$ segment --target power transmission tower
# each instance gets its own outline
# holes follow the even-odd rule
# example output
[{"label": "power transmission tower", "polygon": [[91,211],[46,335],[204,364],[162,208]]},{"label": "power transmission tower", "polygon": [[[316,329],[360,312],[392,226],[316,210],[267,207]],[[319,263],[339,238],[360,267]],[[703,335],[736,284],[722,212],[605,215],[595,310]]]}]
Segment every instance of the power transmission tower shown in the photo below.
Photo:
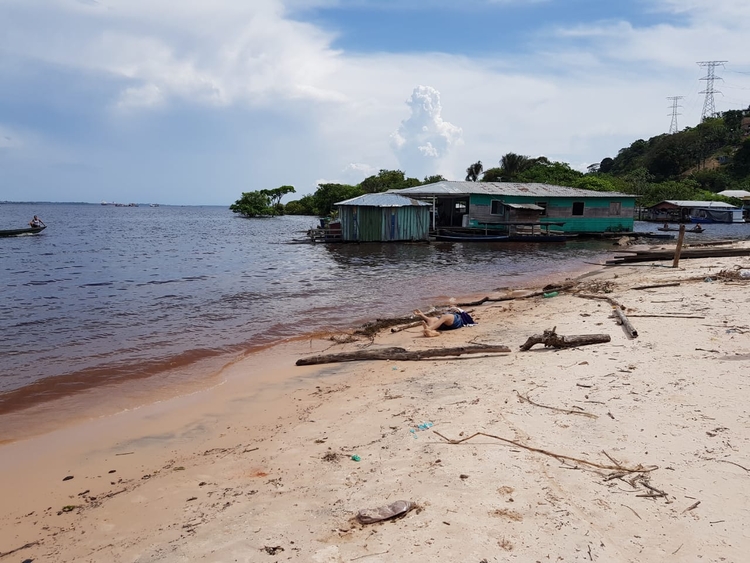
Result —
[{"label": "power transmission tower", "polygon": [[707,75],[699,80],[706,80],[706,89],[700,92],[702,94],[706,94],[702,114],[702,121],[709,117],[713,117],[715,114],[714,98],[712,94],[721,92],[714,90],[714,80],[721,77],[716,77],[714,71],[716,66],[722,65],[729,61],[703,61],[697,63],[699,66],[707,68]]},{"label": "power transmission tower", "polygon": [[672,107],[671,105],[672,112],[671,114],[672,118],[669,131],[669,134],[673,134],[678,132],[677,116],[682,114],[678,113],[677,110],[678,107],[683,107],[678,105],[678,101],[684,98],[684,96],[674,96],[672,97],[667,97],[668,100],[672,101]]}]

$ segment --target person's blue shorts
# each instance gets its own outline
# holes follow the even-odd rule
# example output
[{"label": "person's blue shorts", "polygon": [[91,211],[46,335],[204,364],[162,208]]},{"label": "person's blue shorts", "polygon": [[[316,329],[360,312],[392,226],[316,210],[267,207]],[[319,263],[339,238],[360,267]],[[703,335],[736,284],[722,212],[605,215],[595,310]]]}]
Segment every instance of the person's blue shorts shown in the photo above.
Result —
[{"label": "person's blue shorts", "polygon": [[439,330],[452,330],[460,328],[464,326],[463,320],[460,314],[456,313],[453,313],[454,318],[453,323],[449,326],[443,324],[439,328]]}]

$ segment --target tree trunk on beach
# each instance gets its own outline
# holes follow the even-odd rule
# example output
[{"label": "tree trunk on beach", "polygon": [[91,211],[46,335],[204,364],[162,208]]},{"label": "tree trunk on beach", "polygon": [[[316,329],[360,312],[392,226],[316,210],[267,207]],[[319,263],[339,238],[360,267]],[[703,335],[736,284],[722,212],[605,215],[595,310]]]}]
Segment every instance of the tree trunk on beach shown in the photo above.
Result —
[{"label": "tree trunk on beach", "polygon": [[318,355],[297,360],[296,365],[301,366],[353,361],[374,360],[391,360],[414,361],[431,358],[458,356],[466,354],[489,353],[507,353],[511,351],[509,347],[502,345],[474,345],[458,347],[411,351],[399,347],[392,347],[374,350],[365,350],[333,354]]},{"label": "tree trunk on beach", "polygon": [[576,335],[570,336],[564,336],[556,334],[556,326],[553,329],[544,331],[542,335],[531,335],[524,344],[520,346],[521,351],[528,351],[533,345],[541,343],[546,347],[559,348],[569,348],[592,344],[609,342],[611,339],[609,335],[605,334]]}]

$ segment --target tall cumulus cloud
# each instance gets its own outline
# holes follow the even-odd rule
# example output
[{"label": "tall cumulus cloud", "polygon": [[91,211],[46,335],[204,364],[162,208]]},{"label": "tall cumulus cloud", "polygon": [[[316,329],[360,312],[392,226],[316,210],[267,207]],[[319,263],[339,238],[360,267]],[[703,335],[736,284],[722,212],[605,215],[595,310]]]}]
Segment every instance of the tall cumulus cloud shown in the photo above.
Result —
[{"label": "tall cumulus cloud", "polygon": [[436,172],[442,159],[452,147],[462,143],[462,128],[443,120],[440,92],[433,87],[420,85],[414,89],[412,95],[406,102],[412,112],[409,118],[403,121],[397,131],[391,134],[391,145],[403,170],[410,176],[422,177]]}]

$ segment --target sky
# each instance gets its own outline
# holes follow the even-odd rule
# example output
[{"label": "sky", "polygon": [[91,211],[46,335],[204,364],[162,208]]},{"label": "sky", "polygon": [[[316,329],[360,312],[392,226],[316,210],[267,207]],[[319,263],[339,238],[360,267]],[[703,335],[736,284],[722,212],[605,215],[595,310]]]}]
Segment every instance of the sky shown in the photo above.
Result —
[{"label": "sky", "polygon": [[401,169],[409,178],[440,174],[451,180],[464,180],[467,166],[479,160],[490,169],[508,152],[560,161],[582,171],[634,142],[670,131],[673,97],[678,96],[678,128],[699,124],[704,107],[707,69],[701,61],[725,61],[715,68],[714,105],[717,112],[750,107],[750,1],[739,0],[421,0],[0,0],[0,201],[112,202],[193,205],[229,205],[245,192],[291,185],[297,190],[283,201],[311,194],[321,182],[357,183],[381,169]]}]

